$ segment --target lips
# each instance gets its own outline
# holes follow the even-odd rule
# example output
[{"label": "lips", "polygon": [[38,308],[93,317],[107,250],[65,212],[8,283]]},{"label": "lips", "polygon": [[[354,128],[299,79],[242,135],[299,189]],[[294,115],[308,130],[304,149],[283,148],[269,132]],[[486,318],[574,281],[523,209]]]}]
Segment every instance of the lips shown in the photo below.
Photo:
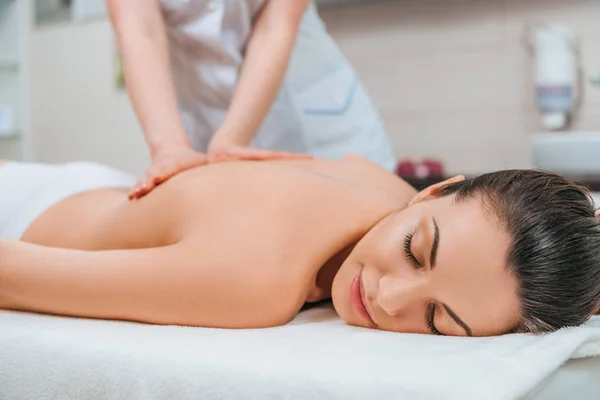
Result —
[{"label": "lips", "polygon": [[352,306],[356,313],[370,325],[374,325],[374,322],[371,317],[366,307],[365,300],[365,294],[362,279],[362,267],[353,280],[351,284],[350,291],[350,297]]}]

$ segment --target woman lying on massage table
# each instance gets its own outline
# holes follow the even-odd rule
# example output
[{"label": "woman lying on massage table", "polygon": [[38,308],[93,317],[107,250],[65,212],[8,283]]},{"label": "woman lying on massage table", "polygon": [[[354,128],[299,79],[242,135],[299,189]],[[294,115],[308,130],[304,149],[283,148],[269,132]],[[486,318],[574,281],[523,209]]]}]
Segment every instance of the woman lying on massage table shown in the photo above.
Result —
[{"label": "woman lying on massage table", "polygon": [[460,177],[417,193],[410,185],[368,160],[352,156],[336,162],[320,160],[295,160],[212,164],[180,173],[140,200],[128,201],[127,194],[135,178],[104,166],[87,163],[56,165],[7,163],[0,170],[0,308],[70,316],[223,328],[257,328],[281,325],[293,318],[304,304],[332,297],[335,309],[348,324],[391,331],[466,336],[487,336],[515,332],[544,332],[585,322],[596,311],[600,296],[600,226],[586,190],[556,175],[528,170],[501,171],[463,182]]}]

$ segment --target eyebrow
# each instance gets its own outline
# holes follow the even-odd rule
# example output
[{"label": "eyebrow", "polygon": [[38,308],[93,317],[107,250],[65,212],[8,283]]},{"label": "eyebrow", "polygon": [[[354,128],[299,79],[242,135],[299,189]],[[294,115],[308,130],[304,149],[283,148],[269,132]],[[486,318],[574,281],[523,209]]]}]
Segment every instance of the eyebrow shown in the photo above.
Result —
[{"label": "eyebrow", "polygon": [[430,267],[432,270],[435,266],[436,262],[440,236],[439,232],[439,228],[435,219],[435,218],[432,217],[432,219],[434,227],[434,236],[431,249],[430,256]]},{"label": "eyebrow", "polygon": [[457,316],[451,308],[446,305],[446,304],[442,303],[442,305],[446,311],[455,322],[464,329],[467,335],[467,336],[471,337],[472,335],[472,331],[468,325]]},{"label": "eyebrow", "polygon": [[[432,270],[435,266],[439,245],[440,235],[438,226],[436,220],[432,217],[434,228],[434,238],[432,244],[430,255],[430,267]],[[450,307],[443,303],[442,305],[446,311],[450,316],[457,324],[463,328],[468,336],[472,336],[472,331],[470,327],[461,319],[457,315]]]}]

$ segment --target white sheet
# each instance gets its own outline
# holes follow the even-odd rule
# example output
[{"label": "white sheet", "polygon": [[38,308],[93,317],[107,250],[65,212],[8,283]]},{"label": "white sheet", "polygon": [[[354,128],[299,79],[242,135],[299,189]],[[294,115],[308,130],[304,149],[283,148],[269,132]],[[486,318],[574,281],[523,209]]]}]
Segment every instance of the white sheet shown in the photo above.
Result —
[{"label": "white sheet", "polygon": [[0,311],[0,396],[1,400],[80,399],[138,399],[142,400],[201,399],[393,399],[513,399],[525,394],[571,357],[582,357],[600,354],[600,318],[583,327],[563,330],[549,335],[510,335],[492,338],[458,338],[388,333],[346,326],[328,305],[303,312],[290,325],[266,330],[225,330],[156,326],[119,322],[62,318]]}]

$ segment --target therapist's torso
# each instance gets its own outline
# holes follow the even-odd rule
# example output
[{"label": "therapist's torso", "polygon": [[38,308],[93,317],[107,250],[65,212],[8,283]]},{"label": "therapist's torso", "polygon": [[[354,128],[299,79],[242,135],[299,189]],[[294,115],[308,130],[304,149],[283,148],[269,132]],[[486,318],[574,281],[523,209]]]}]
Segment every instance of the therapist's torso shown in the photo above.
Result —
[{"label": "therapist's torso", "polygon": [[[252,144],[256,147],[312,154],[318,157],[336,159],[350,153],[361,154],[390,169],[395,166],[388,140],[378,115],[348,62],[328,33],[312,3],[303,16],[288,70],[278,96]],[[193,147],[201,151],[205,150],[212,136],[225,119],[243,63],[246,45],[252,30],[252,24],[264,4],[264,0],[161,0],[171,55],[174,82],[178,96],[181,115]]]}]

